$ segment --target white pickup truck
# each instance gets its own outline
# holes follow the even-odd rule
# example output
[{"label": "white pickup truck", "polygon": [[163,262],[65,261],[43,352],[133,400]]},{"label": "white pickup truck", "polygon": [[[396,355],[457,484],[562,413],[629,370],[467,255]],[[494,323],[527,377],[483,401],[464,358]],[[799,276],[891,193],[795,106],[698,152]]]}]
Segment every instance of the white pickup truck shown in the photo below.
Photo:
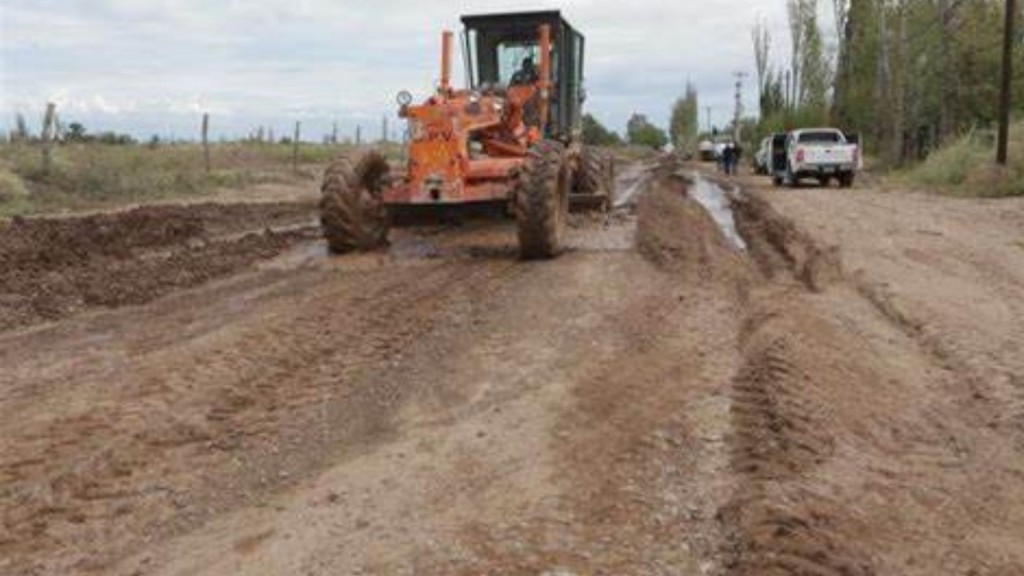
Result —
[{"label": "white pickup truck", "polygon": [[858,144],[848,142],[846,136],[840,130],[829,128],[795,130],[789,133],[786,143],[786,166],[784,171],[775,173],[774,178],[777,185],[785,184],[796,187],[801,179],[814,178],[823,186],[827,186],[832,178],[836,179],[841,187],[847,188],[852,186],[860,160],[860,152]]}]

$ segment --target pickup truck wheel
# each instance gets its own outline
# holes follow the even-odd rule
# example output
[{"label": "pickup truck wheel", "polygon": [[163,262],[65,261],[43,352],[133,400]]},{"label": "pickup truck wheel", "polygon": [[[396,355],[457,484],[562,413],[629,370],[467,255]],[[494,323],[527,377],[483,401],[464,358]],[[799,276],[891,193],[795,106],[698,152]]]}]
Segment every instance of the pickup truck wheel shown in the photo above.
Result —
[{"label": "pickup truck wheel", "polygon": [[826,176],[820,176],[822,177],[818,177],[818,180],[820,187],[826,188],[829,186],[830,182],[830,178]]},{"label": "pickup truck wheel", "polygon": [[783,177],[780,176],[776,174],[772,176],[772,181],[774,186],[779,187],[783,184]]},{"label": "pickup truck wheel", "polygon": [[847,172],[840,175],[839,180],[839,184],[841,188],[850,188],[853,186],[855,175],[853,172]]},{"label": "pickup truck wheel", "polygon": [[799,188],[799,181],[795,174],[788,166],[785,177],[785,181],[788,186],[792,188]]}]

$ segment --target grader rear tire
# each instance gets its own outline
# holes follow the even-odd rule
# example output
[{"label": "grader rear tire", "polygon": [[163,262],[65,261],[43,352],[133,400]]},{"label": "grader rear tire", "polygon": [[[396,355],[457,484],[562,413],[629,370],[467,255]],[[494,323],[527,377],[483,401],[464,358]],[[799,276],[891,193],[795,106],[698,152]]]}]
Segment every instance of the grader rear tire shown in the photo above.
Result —
[{"label": "grader rear tire", "polygon": [[515,194],[515,204],[520,254],[524,260],[549,259],[556,257],[562,251],[562,239],[568,211],[568,187],[564,145],[553,141],[540,141],[531,147],[521,169]]},{"label": "grader rear tire", "polygon": [[389,169],[386,159],[379,153],[371,152],[364,155],[355,166],[349,158],[343,157],[331,164],[325,172],[321,188],[320,221],[330,252],[340,254],[356,251],[368,251],[387,245],[388,217],[382,196]]},{"label": "grader rear tire", "polygon": [[584,147],[581,151],[576,172],[573,176],[573,194],[596,196],[603,199],[601,206],[603,210],[608,210],[612,207],[614,200],[613,161],[610,154],[590,147]]},{"label": "grader rear tire", "polygon": [[580,153],[579,167],[575,175],[574,192],[582,194],[599,194],[608,192],[609,186],[607,175],[609,159],[604,155],[586,146]]}]

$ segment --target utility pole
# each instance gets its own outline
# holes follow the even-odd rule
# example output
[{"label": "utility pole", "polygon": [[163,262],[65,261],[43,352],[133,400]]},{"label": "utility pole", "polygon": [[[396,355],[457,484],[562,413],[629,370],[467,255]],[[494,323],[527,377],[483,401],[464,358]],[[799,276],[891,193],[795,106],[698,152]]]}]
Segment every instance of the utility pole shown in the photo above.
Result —
[{"label": "utility pole", "polygon": [[382,143],[388,143],[388,118],[386,114],[382,118]]},{"label": "utility pole", "polygon": [[733,128],[733,141],[738,144],[741,138],[741,131],[740,122],[743,111],[742,96],[743,79],[749,74],[741,71],[733,73],[736,80],[735,106]]},{"label": "utility pole", "polygon": [[705,106],[707,125],[707,133],[710,138],[712,134],[712,130],[711,117],[712,107],[708,106],[706,108]]},{"label": "utility pole", "polygon": [[1004,166],[1007,164],[1008,150],[1008,141],[1011,101],[1013,43],[1015,32],[1016,0],[1005,0],[1005,18],[1002,71],[1002,82],[999,115],[999,127],[997,147],[997,164]]}]

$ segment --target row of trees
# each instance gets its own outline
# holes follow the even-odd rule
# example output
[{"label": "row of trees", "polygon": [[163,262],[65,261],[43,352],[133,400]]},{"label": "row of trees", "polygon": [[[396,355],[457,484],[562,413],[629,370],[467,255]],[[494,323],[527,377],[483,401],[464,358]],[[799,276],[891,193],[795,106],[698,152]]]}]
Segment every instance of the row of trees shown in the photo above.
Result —
[{"label": "row of trees", "polygon": [[617,133],[607,128],[593,116],[589,114],[584,115],[582,122],[582,136],[584,144],[596,146],[620,146],[626,144],[649,147],[658,150],[663,148],[669,143],[669,138],[663,130],[652,123],[646,115],[637,113],[632,115],[627,123],[626,138],[624,139]]},{"label": "row of trees", "polygon": [[672,108],[670,122],[670,137],[676,149],[692,151],[696,149],[699,131],[699,110],[698,97],[696,87],[688,81],[684,96],[676,101]]},{"label": "row of trees", "polygon": [[[968,130],[995,126],[999,89],[1003,0],[832,0],[837,46],[827,49],[818,17],[819,0],[787,0],[790,38],[788,62],[773,65],[774,40],[764,25],[756,25],[752,33],[760,99],[761,130],[765,132],[798,125],[833,123],[846,130],[861,133],[871,149],[890,165],[921,158],[938,145]],[[1014,83],[1014,95],[1024,94],[1024,83]],[[1016,59],[1024,55],[1024,49],[1018,41]]]},{"label": "row of trees", "polygon": [[[66,124],[58,118],[54,118],[54,131],[52,135],[57,141],[72,142],[94,142],[115,145],[125,145],[138,143],[133,137],[127,134],[123,134],[110,131],[105,131],[93,134],[88,132],[83,124],[79,122],[71,122]],[[15,115],[15,125],[7,137],[13,142],[30,142],[39,140],[41,135],[35,134],[30,130],[23,114],[19,113]]]}]

